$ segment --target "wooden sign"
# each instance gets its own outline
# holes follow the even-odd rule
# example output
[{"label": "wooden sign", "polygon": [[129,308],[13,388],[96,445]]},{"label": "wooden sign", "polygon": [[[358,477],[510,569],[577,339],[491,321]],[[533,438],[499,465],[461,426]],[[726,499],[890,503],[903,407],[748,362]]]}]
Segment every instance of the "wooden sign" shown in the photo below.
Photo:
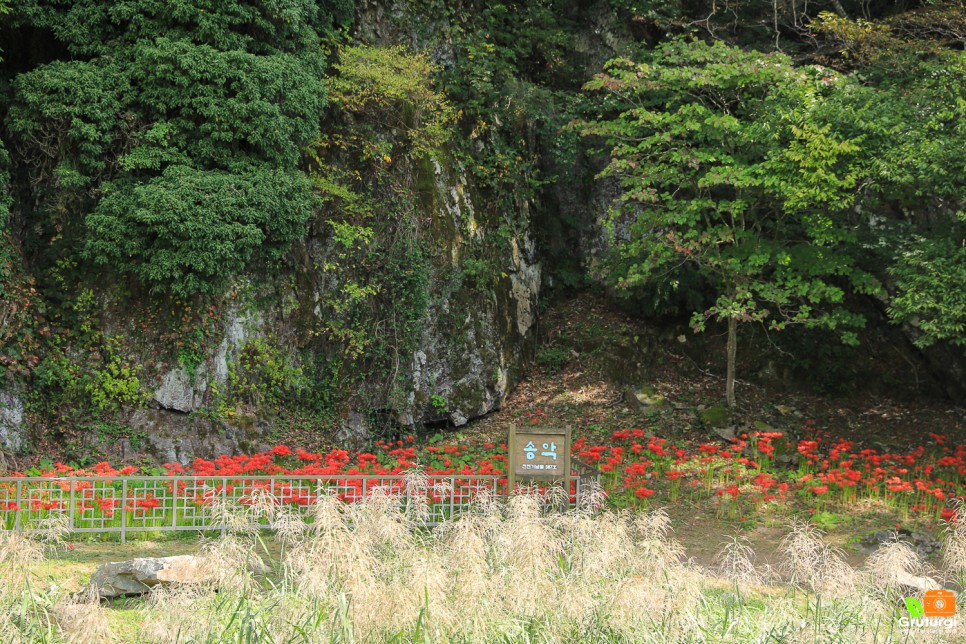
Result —
[{"label": "wooden sign", "polygon": [[517,479],[537,479],[541,480],[556,479],[565,480],[571,474],[570,451],[571,427],[559,428],[534,427],[520,428],[512,425],[508,442],[508,477],[509,489],[512,490]]}]

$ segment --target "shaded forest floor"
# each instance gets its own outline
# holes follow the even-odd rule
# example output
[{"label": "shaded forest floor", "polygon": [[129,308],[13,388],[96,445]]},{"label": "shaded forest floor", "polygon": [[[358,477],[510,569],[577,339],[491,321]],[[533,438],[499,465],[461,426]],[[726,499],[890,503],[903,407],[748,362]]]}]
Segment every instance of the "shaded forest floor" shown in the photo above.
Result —
[{"label": "shaded forest floor", "polygon": [[[604,302],[584,295],[553,304],[543,316],[542,339],[533,366],[511,393],[500,410],[459,429],[444,432],[443,442],[476,443],[505,441],[512,424],[522,425],[539,409],[543,426],[570,424],[576,437],[586,435],[590,444],[606,441],[615,431],[639,428],[652,435],[694,448],[709,441],[727,445],[717,431],[740,433],[760,428],[782,432],[797,441],[808,426],[827,443],[840,439],[856,441],[855,451],[868,447],[884,452],[905,452],[929,441],[929,434],[946,435],[951,446],[966,443],[966,409],[935,396],[917,395],[919,387],[929,388],[924,368],[895,348],[896,357],[877,383],[860,373],[861,384],[840,395],[821,394],[767,376],[774,368],[775,355],[739,355],[738,409],[734,418],[716,429],[709,420],[720,407],[724,394],[724,337],[713,332],[698,337],[684,327],[654,331]],[[665,508],[672,517],[676,536],[697,563],[710,564],[727,536],[738,534],[748,539],[763,565],[778,566],[775,557],[779,543],[793,518],[809,518],[826,532],[829,540],[843,549],[852,564],[857,566],[874,548],[873,534],[885,530],[921,533],[922,540],[939,539],[944,525],[934,519],[901,514],[887,505],[861,501],[843,507],[828,506],[815,515],[806,504],[768,505],[739,517],[722,516],[713,499],[683,495]],[[634,404],[630,389],[646,391],[658,404],[650,407]],[[885,396],[875,390],[884,384],[894,395]],[[778,352],[777,360],[795,360]],[[929,558],[938,560],[938,549]]]}]

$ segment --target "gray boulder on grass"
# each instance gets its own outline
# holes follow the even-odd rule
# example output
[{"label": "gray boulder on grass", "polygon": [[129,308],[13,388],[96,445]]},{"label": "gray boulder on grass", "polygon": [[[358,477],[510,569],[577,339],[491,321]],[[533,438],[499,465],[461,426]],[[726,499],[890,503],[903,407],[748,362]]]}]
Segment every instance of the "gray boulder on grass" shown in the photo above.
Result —
[{"label": "gray boulder on grass", "polygon": [[90,585],[95,588],[101,598],[108,598],[149,593],[154,586],[178,583],[197,583],[202,580],[199,570],[200,559],[190,555],[181,555],[161,558],[141,558],[120,562],[112,562],[101,565],[92,575]]}]

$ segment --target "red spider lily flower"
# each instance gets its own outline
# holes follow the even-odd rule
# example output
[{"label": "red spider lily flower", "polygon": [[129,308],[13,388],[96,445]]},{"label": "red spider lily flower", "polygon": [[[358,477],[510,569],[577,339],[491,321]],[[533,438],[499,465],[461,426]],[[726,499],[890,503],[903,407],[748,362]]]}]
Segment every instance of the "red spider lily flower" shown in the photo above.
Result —
[{"label": "red spider lily flower", "polygon": [[887,485],[886,486],[888,490],[895,492],[909,492],[913,491],[913,486],[911,482],[903,481],[898,477],[892,477],[886,481]]},{"label": "red spider lily flower", "polygon": [[628,465],[625,469],[625,473],[630,476],[644,476],[646,473],[647,463],[641,462],[636,462]]},{"label": "red spider lily flower", "polygon": [[753,479],[753,483],[763,491],[775,486],[777,483],[772,476],[766,473],[760,473]]}]

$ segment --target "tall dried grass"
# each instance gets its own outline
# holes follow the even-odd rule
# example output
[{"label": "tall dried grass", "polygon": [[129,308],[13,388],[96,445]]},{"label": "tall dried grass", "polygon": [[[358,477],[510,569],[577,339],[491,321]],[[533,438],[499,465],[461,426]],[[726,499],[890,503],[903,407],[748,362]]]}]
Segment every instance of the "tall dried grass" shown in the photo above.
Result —
[{"label": "tall dried grass", "polygon": [[966,577],[966,505],[958,502],[953,516],[946,524],[944,532],[943,559],[946,569],[961,581]]},{"label": "tall dried grass", "polygon": [[754,564],[755,554],[747,540],[735,536],[727,539],[716,557],[719,572],[725,577],[737,583],[748,584],[758,584],[762,582],[762,576]]},{"label": "tall dried grass", "polygon": [[99,596],[95,589],[90,588],[74,596],[66,596],[53,607],[53,611],[61,636],[66,644],[102,644],[115,641],[114,633],[109,623],[105,608],[101,604]]},{"label": "tall dried grass", "polygon": [[783,540],[779,550],[782,556],[781,571],[789,576],[791,583],[800,584],[817,593],[844,598],[854,598],[858,590],[858,579],[854,570],[848,565],[842,552],[822,540],[822,532],[816,527],[803,521],[798,521],[789,526],[789,532]]},{"label": "tall dried grass", "polygon": [[[364,502],[348,504],[327,496],[314,505],[310,522],[282,507],[270,495],[258,493],[243,510],[216,507],[226,533],[202,546],[201,583],[154,589],[141,608],[140,640],[146,642],[619,642],[871,642],[909,639],[897,625],[897,600],[913,591],[908,582],[929,572],[907,545],[898,540],[885,544],[861,570],[854,570],[812,525],[795,523],[781,545],[783,583],[764,577],[749,542],[734,537],[726,540],[713,570],[704,570],[685,560],[683,548],[673,539],[669,516],[661,510],[648,513],[599,511],[599,499],[582,502],[575,511],[555,511],[561,500],[525,488],[506,502],[482,493],[472,512],[427,530],[424,497],[442,492],[415,477],[404,495],[376,488]],[[60,596],[43,606],[19,601],[30,594],[28,579],[17,602],[10,598],[14,583],[0,588],[0,636],[3,641],[103,642],[112,640],[107,612],[93,596]],[[43,555],[38,536],[0,534],[0,565],[29,568]],[[962,560],[960,522],[947,533],[947,567],[961,571]],[[281,552],[266,548],[255,525],[266,518],[273,522]],[[920,641],[956,641],[964,632],[942,630],[914,635]],[[277,561],[265,567],[270,551]]]},{"label": "tall dried grass", "polygon": [[[52,615],[54,604],[39,588],[35,588],[34,572],[43,561],[48,550],[64,546],[68,530],[67,516],[55,516],[38,522],[31,529],[20,531],[0,531],[0,641],[14,643],[52,640],[54,636],[59,615]],[[95,614],[91,619],[91,630],[97,634],[105,634],[100,629],[102,623]],[[89,640],[71,639],[71,633],[65,632],[63,636],[65,641],[90,642],[103,640],[93,639]]]}]

